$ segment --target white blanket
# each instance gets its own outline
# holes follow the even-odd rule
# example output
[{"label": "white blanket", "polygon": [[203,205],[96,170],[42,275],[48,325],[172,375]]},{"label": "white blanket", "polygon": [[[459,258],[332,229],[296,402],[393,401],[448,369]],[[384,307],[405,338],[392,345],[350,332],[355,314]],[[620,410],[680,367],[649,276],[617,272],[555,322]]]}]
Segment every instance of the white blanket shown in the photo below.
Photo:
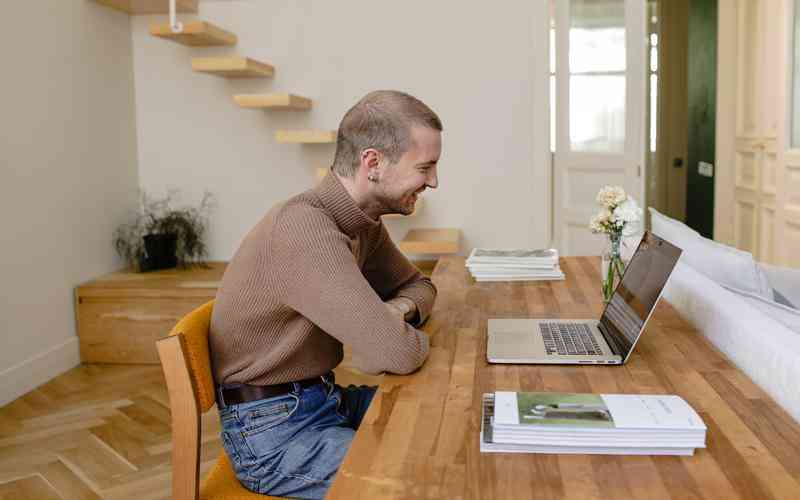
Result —
[{"label": "white blanket", "polygon": [[796,421],[800,422],[800,392],[797,385],[800,380],[800,336],[756,309],[740,298],[689,266],[679,262],[664,292],[664,298],[674,306],[684,319],[690,322],[740,369],[787,411]]}]

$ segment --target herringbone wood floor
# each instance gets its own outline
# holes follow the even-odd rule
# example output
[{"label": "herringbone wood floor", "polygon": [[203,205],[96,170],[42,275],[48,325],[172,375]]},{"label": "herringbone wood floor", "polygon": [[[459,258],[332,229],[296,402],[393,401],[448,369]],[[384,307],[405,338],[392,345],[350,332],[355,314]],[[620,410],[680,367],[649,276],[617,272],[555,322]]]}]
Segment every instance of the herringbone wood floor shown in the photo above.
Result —
[{"label": "herringbone wood floor", "polygon": [[[0,409],[0,499],[144,499],[169,498],[170,474],[170,417],[167,392],[160,366],[83,365],[73,369]],[[202,460],[204,468],[210,466],[222,449],[218,434],[219,426],[216,411],[211,411],[204,415]]]},{"label": "herringbone wood floor", "polygon": [[[73,369],[0,409],[0,500],[99,499],[126,499],[145,500],[170,498],[170,460],[171,442],[169,402],[161,368],[157,365],[82,365]],[[207,471],[222,451],[217,410],[213,409],[203,416],[201,474]],[[379,379],[361,374],[349,368],[349,355],[336,372],[339,384],[360,383],[377,384]]]}]

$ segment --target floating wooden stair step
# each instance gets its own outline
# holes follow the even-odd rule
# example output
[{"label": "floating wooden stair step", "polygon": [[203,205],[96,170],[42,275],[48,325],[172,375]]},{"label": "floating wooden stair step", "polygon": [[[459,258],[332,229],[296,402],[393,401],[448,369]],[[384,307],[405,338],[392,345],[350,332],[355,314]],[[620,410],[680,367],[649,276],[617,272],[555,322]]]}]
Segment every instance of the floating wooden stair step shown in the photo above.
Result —
[{"label": "floating wooden stair step", "polygon": [[213,57],[209,58],[192,58],[192,67],[193,71],[211,74],[228,78],[266,78],[274,76],[274,67],[266,63],[260,62],[250,58],[244,57]]},{"label": "floating wooden stair step", "polygon": [[455,228],[439,228],[437,229],[413,229],[408,232],[406,236],[399,244],[400,251],[410,254],[454,254],[459,252],[461,231]]},{"label": "floating wooden stair step", "polygon": [[336,143],[337,134],[337,130],[278,130],[275,135],[276,141],[280,143],[291,144],[329,144]]},{"label": "floating wooden stair step", "polygon": [[150,26],[150,33],[154,36],[171,40],[177,43],[189,46],[231,46],[236,45],[238,39],[236,35],[207,22],[198,20],[184,23],[182,32],[178,33],[173,33],[169,23]]},{"label": "floating wooden stair step", "polygon": [[234,100],[242,107],[249,108],[272,109],[295,110],[309,110],[312,106],[312,101],[304,97],[286,93],[277,93],[273,94],[262,94],[240,95],[235,95]]},{"label": "floating wooden stair step", "polygon": [[[169,0],[93,0],[97,3],[131,14],[164,14],[169,13]],[[199,0],[176,0],[177,11],[184,13],[197,13]]]},{"label": "floating wooden stair step", "polygon": [[415,260],[411,262],[426,276],[430,278],[433,272],[438,261],[435,259],[431,260]]}]

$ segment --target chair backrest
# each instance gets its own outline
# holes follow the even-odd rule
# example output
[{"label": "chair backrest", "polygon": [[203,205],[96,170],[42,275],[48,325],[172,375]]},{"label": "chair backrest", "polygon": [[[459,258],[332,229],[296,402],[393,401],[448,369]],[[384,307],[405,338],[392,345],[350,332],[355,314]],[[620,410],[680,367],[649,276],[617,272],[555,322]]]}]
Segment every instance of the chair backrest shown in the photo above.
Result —
[{"label": "chair backrest", "polygon": [[172,421],[172,499],[177,500],[197,500],[199,496],[200,426],[200,416],[211,408],[215,402],[215,391],[211,369],[208,339],[208,335],[214,299],[191,312],[178,322],[169,335],[156,343],[168,389]]}]

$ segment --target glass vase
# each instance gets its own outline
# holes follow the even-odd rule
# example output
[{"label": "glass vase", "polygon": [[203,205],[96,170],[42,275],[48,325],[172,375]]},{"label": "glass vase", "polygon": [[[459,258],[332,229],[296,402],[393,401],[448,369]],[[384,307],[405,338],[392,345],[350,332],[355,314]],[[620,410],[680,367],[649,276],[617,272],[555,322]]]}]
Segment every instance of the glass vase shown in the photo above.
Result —
[{"label": "glass vase", "polygon": [[615,290],[625,271],[625,263],[621,256],[621,249],[622,237],[621,233],[610,233],[608,237],[605,248],[601,255],[601,275],[603,300],[606,305],[610,300]]}]

